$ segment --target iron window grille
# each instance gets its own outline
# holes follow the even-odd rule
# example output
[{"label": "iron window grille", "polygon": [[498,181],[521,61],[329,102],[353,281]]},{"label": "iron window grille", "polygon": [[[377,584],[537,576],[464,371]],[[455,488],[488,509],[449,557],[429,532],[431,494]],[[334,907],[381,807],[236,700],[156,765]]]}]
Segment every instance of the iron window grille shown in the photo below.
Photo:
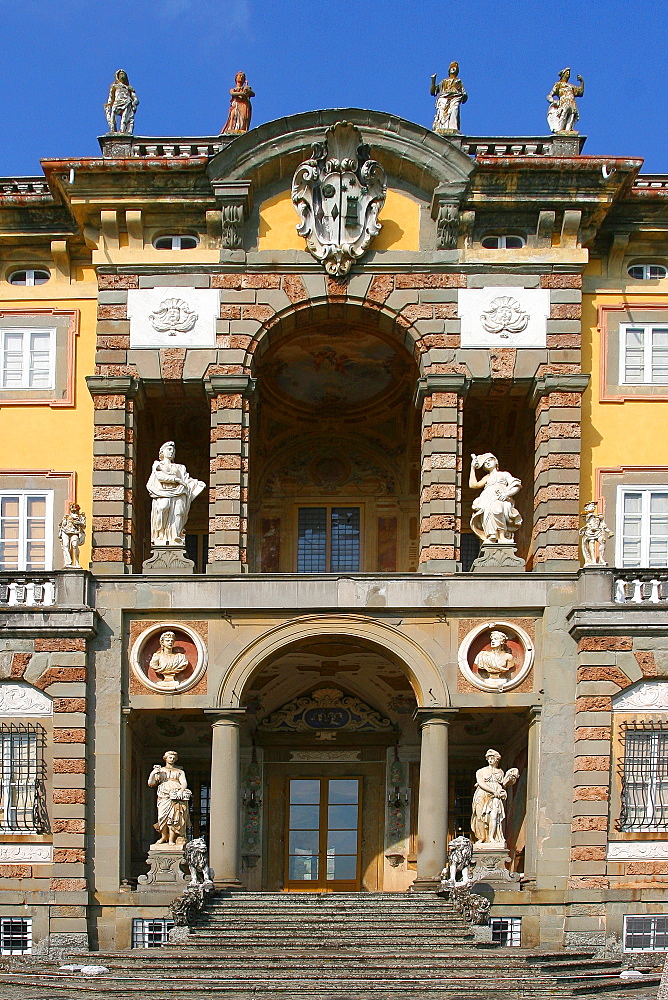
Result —
[{"label": "iron window grille", "polygon": [[32,918],[1,917],[0,922],[0,955],[21,955],[30,954],[32,950]]},{"label": "iron window grille", "polygon": [[642,952],[655,951],[664,952],[668,950],[668,917],[651,915],[641,916],[626,915],[624,919],[624,951],[631,952]]},{"label": "iron window grille", "polygon": [[169,931],[174,927],[174,921],[166,918],[133,918],[132,948],[156,948],[168,943],[169,937]]},{"label": "iron window grille", "polygon": [[623,724],[622,733],[624,756],[620,762],[621,784],[621,810],[617,828],[622,831],[668,831],[668,723],[660,721],[646,721]]},{"label": "iron window grille", "polygon": [[492,942],[507,947],[520,947],[521,941],[521,918],[510,917],[508,918],[490,918],[490,925],[492,932]]},{"label": "iron window grille", "polygon": [[6,723],[0,725],[0,832],[24,832],[49,833],[48,815],[46,807],[44,750],[45,746],[45,730],[38,724]]}]

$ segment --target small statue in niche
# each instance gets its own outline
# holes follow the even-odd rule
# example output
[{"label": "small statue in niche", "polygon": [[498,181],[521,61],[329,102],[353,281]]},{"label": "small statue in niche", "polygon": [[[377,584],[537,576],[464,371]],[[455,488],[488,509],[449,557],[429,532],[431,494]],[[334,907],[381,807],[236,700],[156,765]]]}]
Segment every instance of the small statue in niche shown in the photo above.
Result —
[{"label": "small statue in niche", "polygon": [[597,565],[606,566],[605,555],[605,549],[608,538],[612,538],[614,533],[609,530],[602,514],[598,513],[598,501],[592,501],[585,505],[582,515],[585,519],[584,525],[579,529],[584,567]]},{"label": "small statue in niche", "polygon": [[579,118],[579,114],[576,103],[576,98],[584,95],[584,79],[578,75],[579,85],[570,84],[570,68],[564,68],[559,74],[559,78],[555,83],[547,97],[550,107],[547,114],[548,125],[552,133],[578,134],[574,127]]},{"label": "small statue in niche", "polygon": [[227,120],[221,131],[221,134],[237,134],[249,132],[252,112],[251,100],[255,95],[247,81],[244,72],[238,72],[235,77],[235,85],[230,91],[231,98],[229,111]]},{"label": "small statue in niche", "polygon": [[[135,90],[129,83],[127,73],[120,68],[116,73],[109,91],[108,100],[104,107],[110,133],[132,134],[134,130],[134,116],[139,103]],[[117,128],[117,118],[119,120]]]},{"label": "small statue in niche", "polygon": [[176,765],[178,754],[174,751],[168,751],[163,755],[164,765],[155,764],[148,778],[148,786],[152,788],[157,787],[157,806],[158,818],[153,828],[160,833],[160,839],[151,847],[158,848],[166,845],[179,846],[185,843],[187,829],[190,825],[189,802],[193,794],[188,788],[184,771]]},{"label": "small statue in niche", "polygon": [[476,784],[472,804],[471,828],[477,844],[488,844],[503,848],[507,847],[504,833],[505,807],[508,785],[515,784],[519,777],[519,771],[514,767],[505,772],[498,766],[502,755],[493,749],[489,749],[486,754],[487,766],[476,771]]},{"label": "small statue in niche", "polygon": [[86,515],[81,510],[77,503],[71,502],[69,506],[69,510],[63,517],[58,527],[58,532],[62,547],[64,564],[64,568],[81,568],[79,560],[80,546],[85,542]]},{"label": "small statue in niche", "polygon": [[[522,524],[522,518],[511,499],[521,489],[521,481],[508,472],[500,471],[497,458],[490,452],[479,455],[472,454],[469,484],[470,489],[482,489],[481,495],[473,501],[470,525],[477,536],[485,543],[513,543],[515,533]],[[486,474],[478,481],[475,469],[484,469]]]},{"label": "small statue in niche", "polygon": [[178,687],[177,675],[182,672],[190,666],[187,656],[183,653],[174,651],[175,632],[167,631],[160,635],[160,649],[153,654],[150,660],[150,666],[157,674],[162,675],[161,685],[166,689],[173,689]]},{"label": "small statue in niche", "polygon": [[460,66],[456,61],[450,64],[448,77],[436,84],[437,74],[432,74],[430,91],[431,95],[437,97],[436,106],[436,114],[431,129],[439,134],[447,134],[458,133],[460,129],[460,106],[468,100],[468,96],[461,81],[458,76]]},{"label": "small statue in niche", "polygon": [[153,545],[161,546],[165,545],[178,546],[185,546],[185,528],[192,501],[205,489],[206,483],[190,477],[185,466],[175,463],[175,445],[172,440],[163,444],[159,452],[159,460],[153,463],[151,474],[147,483],[147,489],[152,499],[151,522],[151,539]]},{"label": "small statue in niche", "polygon": [[503,631],[491,631],[490,638],[491,650],[481,650],[474,659],[474,664],[488,675],[495,678],[506,674],[516,666],[514,657],[507,645],[508,637]]}]

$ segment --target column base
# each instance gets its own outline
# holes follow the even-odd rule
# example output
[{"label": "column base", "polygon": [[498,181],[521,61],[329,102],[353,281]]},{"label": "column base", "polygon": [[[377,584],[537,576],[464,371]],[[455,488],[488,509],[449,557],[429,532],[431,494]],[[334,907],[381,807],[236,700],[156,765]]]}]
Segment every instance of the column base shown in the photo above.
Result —
[{"label": "column base", "polygon": [[193,574],[195,567],[194,562],[187,557],[185,547],[177,545],[165,545],[152,548],[150,559],[144,561],[142,565],[142,573],[152,575],[180,574],[189,575]]},{"label": "column base", "polygon": [[516,545],[512,543],[502,543],[486,542],[481,545],[480,553],[471,566],[471,572],[503,573],[525,571],[525,561],[516,555]]},{"label": "column base", "polygon": [[440,886],[441,881],[440,876],[429,877],[419,876],[409,887],[408,892],[435,892]]},{"label": "column base", "polygon": [[247,891],[247,886],[237,879],[217,879],[214,875],[213,883],[216,891]]}]

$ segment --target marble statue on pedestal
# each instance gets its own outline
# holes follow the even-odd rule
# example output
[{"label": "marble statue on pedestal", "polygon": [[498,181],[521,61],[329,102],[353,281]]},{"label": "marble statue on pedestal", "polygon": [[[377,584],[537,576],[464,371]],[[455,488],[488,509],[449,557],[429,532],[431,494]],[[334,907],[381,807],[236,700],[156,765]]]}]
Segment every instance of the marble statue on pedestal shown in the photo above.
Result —
[{"label": "marble statue on pedestal", "polygon": [[132,134],[134,130],[134,116],[139,103],[135,90],[129,83],[127,73],[120,68],[116,73],[110,88],[107,102],[104,107],[108,125],[109,133]]},{"label": "marble statue on pedestal", "polygon": [[221,131],[221,134],[241,134],[249,131],[252,111],[251,100],[255,95],[243,72],[238,72],[235,77],[235,85],[230,91],[231,98],[229,111],[227,120]]},{"label": "marble statue on pedestal", "polygon": [[460,106],[467,101],[468,97],[462,82],[458,76],[460,65],[456,62],[451,62],[449,69],[449,76],[436,85],[437,74],[432,74],[430,93],[437,98],[436,105],[436,113],[432,127],[433,131],[439,134],[451,134],[460,132]]},{"label": "marble statue on pedestal", "polygon": [[159,453],[159,460],[153,463],[151,474],[147,483],[147,489],[152,499],[151,522],[151,540],[153,546],[185,546],[185,528],[192,501],[205,489],[206,483],[190,477],[184,465],[175,463],[175,446],[173,441],[168,441],[161,446]]},{"label": "marble statue on pedestal", "polygon": [[608,538],[612,538],[614,533],[610,531],[602,515],[598,513],[598,504],[595,500],[586,504],[583,511],[584,525],[579,529],[584,567],[597,565],[606,566],[605,555],[605,549]]},{"label": "marble statue on pedestal", "polygon": [[154,827],[161,837],[151,848],[154,849],[166,846],[181,847],[185,842],[187,829],[190,825],[189,802],[193,794],[188,788],[184,771],[176,765],[179,755],[174,751],[168,751],[163,755],[164,765],[155,764],[148,779],[149,788],[157,787],[157,805],[158,819]]},{"label": "marble statue on pedestal", "polygon": [[63,563],[65,568],[81,568],[79,560],[80,547],[85,540],[86,517],[78,504],[73,502],[69,504],[69,510],[63,517],[58,527],[58,531],[63,551]]},{"label": "marble statue on pedestal", "polygon": [[[469,479],[469,488],[482,490],[481,494],[473,501],[472,508],[471,527],[483,543],[514,543],[514,535],[523,522],[511,499],[521,489],[521,481],[508,472],[500,471],[497,458],[491,452],[479,455],[471,454],[472,460]],[[482,469],[486,472],[479,481],[476,476],[476,469]]]},{"label": "marble statue on pedestal", "polygon": [[505,804],[507,797],[507,787],[515,783],[519,777],[519,771],[514,767],[505,772],[498,766],[502,755],[490,748],[486,754],[487,766],[476,771],[476,784],[472,805],[471,829],[476,839],[476,845],[491,845],[506,849],[506,843],[504,834]]},{"label": "marble statue on pedestal", "polygon": [[582,77],[578,76],[579,85],[570,84],[570,68],[565,68],[559,74],[559,78],[555,83],[547,97],[550,107],[547,114],[547,119],[551,132],[558,134],[562,133],[577,134],[574,126],[579,118],[579,114],[576,103],[576,98],[584,95],[584,81]]}]

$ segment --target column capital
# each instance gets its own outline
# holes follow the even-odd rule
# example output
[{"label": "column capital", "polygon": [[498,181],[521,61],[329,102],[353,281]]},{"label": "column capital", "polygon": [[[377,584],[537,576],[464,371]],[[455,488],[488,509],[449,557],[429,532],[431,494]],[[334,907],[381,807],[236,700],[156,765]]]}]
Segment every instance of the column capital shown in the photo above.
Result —
[{"label": "column capital", "polygon": [[561,374],[548,374],[539,376],[534,379],[531,396],[531,405],[535,406],[541,398],[553,392],[568,392],[583,393],[586,389],[590,380],[589,374],[583,373],[563,373]]},{"label": "column capital", "polygon": [[432,724],[448,725],[453,717],[458,714],[459,709],[454,707],[436,707],[432,708],[422,707],[418,707],[414,714],[414,719],[416,719],[421,727]]},{"label": "column capital", "polygon": [[425,397],[435,393],[456,393],[462,396],[466,395],[471,385],[471,380],[468,376],[457,373],[451,374],[430,374],[420,377],[417,382],[414,401],[416,406],[420,406]]},{"label": "column capital", "polygon": [[214,374],[204,380],[205,391],[209,397],[214,397],[221,394],[240,394],[244,396],[252,396],[256,388],[256,380],[247,375],[239,374],[218,375]]},{"label": "column capital", "polygon": [[204,715],[210,719],[212,726],[224,724],[227,725],[231,724],[238,725],[246,718],[246,708],[204,708]]},{"label": "column capital", "polygon": [[123,395],[132,398],[137,395],[141,387],[141,380],[132,376],[108,376],[90,375],[86,377],[86,382],[91,396],[106,395]]}]

